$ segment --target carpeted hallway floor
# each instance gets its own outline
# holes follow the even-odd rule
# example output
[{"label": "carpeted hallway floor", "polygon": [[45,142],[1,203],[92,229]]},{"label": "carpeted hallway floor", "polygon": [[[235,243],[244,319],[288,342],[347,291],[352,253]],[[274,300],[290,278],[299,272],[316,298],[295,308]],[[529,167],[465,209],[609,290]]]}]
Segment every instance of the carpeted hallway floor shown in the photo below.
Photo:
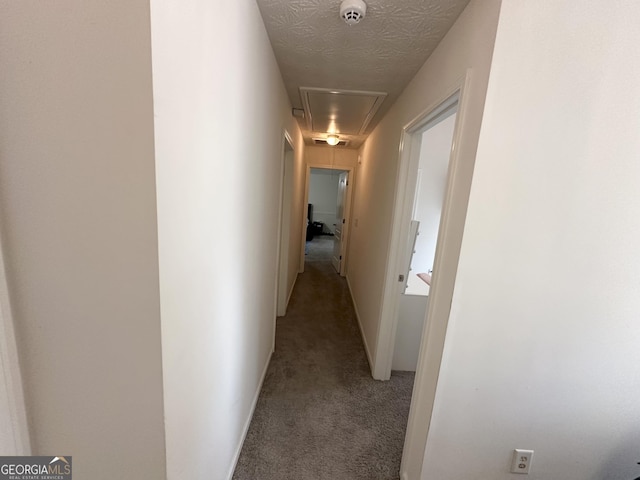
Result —
[{"label": "carpeted hallway floor", "polygon": [[278,319],[275,350],[268,370],[249,431],[233,479],[241,480],[397,480],[413,382],[413,373],[394,373],[388,382],[374,381],[371,376],[346,281],[334,272],[330,262],[332,237],[322,236],[308,243],[305,272],[299,276],[286,316]]}]

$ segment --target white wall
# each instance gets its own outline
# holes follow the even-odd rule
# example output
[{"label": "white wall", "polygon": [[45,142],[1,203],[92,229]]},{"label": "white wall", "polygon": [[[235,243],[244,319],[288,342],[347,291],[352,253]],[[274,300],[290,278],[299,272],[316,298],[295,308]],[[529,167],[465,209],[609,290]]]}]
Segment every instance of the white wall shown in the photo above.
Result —
[{"label": "white wall", "polygon": [[324,232],[334,233],[335,229],[337,203],[338,183],[339,174],[343,171],[337,170],[312,168],[309,183],[309,199],[308,203],[313,204],[313,222],[324,222]]},{"label": "white wall", "polygon": [[311,167],[318,168],[338,168],[336,167],[354,168],[357,166],[358,158],[358,150],[337,147],[319,146],[309,146],[305,148],[305,163]]},{"label": "white wall", "polygon": [[25,0],[0,4],[0,211],[7,276],[15,320],[34,454],[47,455],[62,451],[74,456],[74,477],[98,480],[114,478],[108,465],[117,464],[119,479],[165,478],[165,470],[154,162],[149,4],[140,0],[61,0],[54,2]]},{"label": "white wall", "polygon": [[535,449],[531,479],[598,480],[605,478],[632,479],[640,476],[638,449],[640,441],[640,355],[639,290],[640,200],[640,83],[640,61],[631,55],[640,43],[640,5],[633,1],[617,2],[614,9],[608,3],[547,0],[528,2],[504,0],[502,9],[450,322],[422,478],[454,479],[469,478],[510,479],[509,464],[512,448]]},{"label": "white wall", "polygon": [[[379,345],[388,343],[389,331],[384,336],[380,335],[382,323],[381,315],[392,222],[401,132],[405,126],[428,108],[433,107],[462,79],[468,68],[472,70],[473,79],[467,92],[468,106],[463,123],[466,134],[459,147],[463,172],[469,178],[472,170],[483,107],[500,1],[496,0],[472,0],[406,89],[369,137],[361,149],[362,161],[358,168],[349,259],[349,280],[369,356],[373,361],[372,369],[376,378],[384,378],[388,356]],[[459,195],[457,204],[452,207],[455,215],[462,218],[466,207],[466,196]],[[454,272],[451,278],[443,278],[442,283],[453,282]]]},{"label": "white wall", "polygon": [[[160,270],[168,479],[227,479],[231,475],[274,343],[276,263],[280,193],[283,130],[287,128],[293,139],[296,157],[294,198],[300,198],[303,145],[257,5],[253,0],[226,2],[152,0],[153,61],[157,167]],[[291,244],[299,258],[302,212],[298,204]]]}]

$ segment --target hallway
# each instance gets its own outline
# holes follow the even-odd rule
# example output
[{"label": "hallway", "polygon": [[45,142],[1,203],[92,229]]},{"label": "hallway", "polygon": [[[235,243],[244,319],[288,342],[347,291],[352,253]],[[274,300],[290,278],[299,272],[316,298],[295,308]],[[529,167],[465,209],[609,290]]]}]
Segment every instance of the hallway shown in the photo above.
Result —
[{"label": "hallway", "polygon": [[276,333],[276,349],[271,360],[249,431],[233,478],[237,480],[319,480],[323,479],[342,480],[364,479],[371,480],[397,480],[413,383],[413,373],[394,373],[388,382],[374,381],[371,376],[346,281],[334,272],[330,260],[333,238],[328,236],[321,236],[308,243],[305,272],[299,276],[286,316],[278,319]]}]

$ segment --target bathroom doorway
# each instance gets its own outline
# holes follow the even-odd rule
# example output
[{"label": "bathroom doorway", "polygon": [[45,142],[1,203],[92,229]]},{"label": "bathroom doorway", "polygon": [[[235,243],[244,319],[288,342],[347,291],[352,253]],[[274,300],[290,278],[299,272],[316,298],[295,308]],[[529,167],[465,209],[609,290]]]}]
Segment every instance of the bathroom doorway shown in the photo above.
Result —
[{"label": "bathroom doorway", "polygon": [[416,371],[422,333],[426,318],[437,243],[447,184],[447,179],[457,114],[457,102],[448,108],[415,133],[420,136],[419,148],[414,153],[418,160],[413,191],[408,187],[405,193],[407,199],[412,199],[410,228],[403,263],[403,284],[398,294],[397,322],[395,343],[392,362],[392,370],[407,371]]}]

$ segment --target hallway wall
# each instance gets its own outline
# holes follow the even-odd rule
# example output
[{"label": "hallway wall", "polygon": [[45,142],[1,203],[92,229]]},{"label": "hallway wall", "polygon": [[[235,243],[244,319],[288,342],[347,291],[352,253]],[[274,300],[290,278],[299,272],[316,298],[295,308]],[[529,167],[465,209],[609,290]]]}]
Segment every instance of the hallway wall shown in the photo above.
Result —
[{"label": "hallway wall", "polygon": [[74,478],[105,480],[115,478],[111,464],[117,465],[119,479],[165,479],[165,469],[154,161],[150,28],[148,2],[141,0],[59,0],[52,2],[24,0],[0,2],[0,221],[9,288],[15,322],[33,450],[36,455],[73,454]]},{"label": "hallway wall", "polygon": [[152,27],[162,325],[168,479],[177,480],[188,478],[222,480],[231,475],[273,347],[275,322],[276,260],[280,193],[283,128],[291,134],[296,152],[293,220],[291,228],[291,270],[298,271],[302,237],[303,143],[256,3],[252,0],[225,2],[152,0]]},{"label": "hallway wall", "polygon": [[605,2],[504,0],[500,20],[456,285],[422,478],[449,480],[464,478],[513,479],[508,470],[513,448],[535,449],[530,478],[576,480],[633,479],[640,476],[638,449],[640,442],[640,324],[639,320],[640,170],[640,60],[629,55],[640,43],[638,2],[618,2],[615,9]]},{"label": "hallway wall", "polygon": [[[385,275],[398,275],[394,271],[386,272],[394,204],[401,132],[404,126],[437,102],[471,69],[473,77],[468,93],[469,103],[464,122],[466,136],[459,146],[461,167],[470,180],[480,127],[499,8],[499,0],[472,0],[456,22],[394,105],[370,135],[361,149],[362,162],[359,166],[356,185],[353,218],[355,222],[351,237],[348,275],[369,355],[376,378],[384,378],[385,363],[380,355],[379,342],[387,342],[388,332],[381,336],[381,311],[384,286]],[[464,194],[453,208],[458,216],[466,211],[466,198]],[[453,277],[441,280],[453,283]]]}]

